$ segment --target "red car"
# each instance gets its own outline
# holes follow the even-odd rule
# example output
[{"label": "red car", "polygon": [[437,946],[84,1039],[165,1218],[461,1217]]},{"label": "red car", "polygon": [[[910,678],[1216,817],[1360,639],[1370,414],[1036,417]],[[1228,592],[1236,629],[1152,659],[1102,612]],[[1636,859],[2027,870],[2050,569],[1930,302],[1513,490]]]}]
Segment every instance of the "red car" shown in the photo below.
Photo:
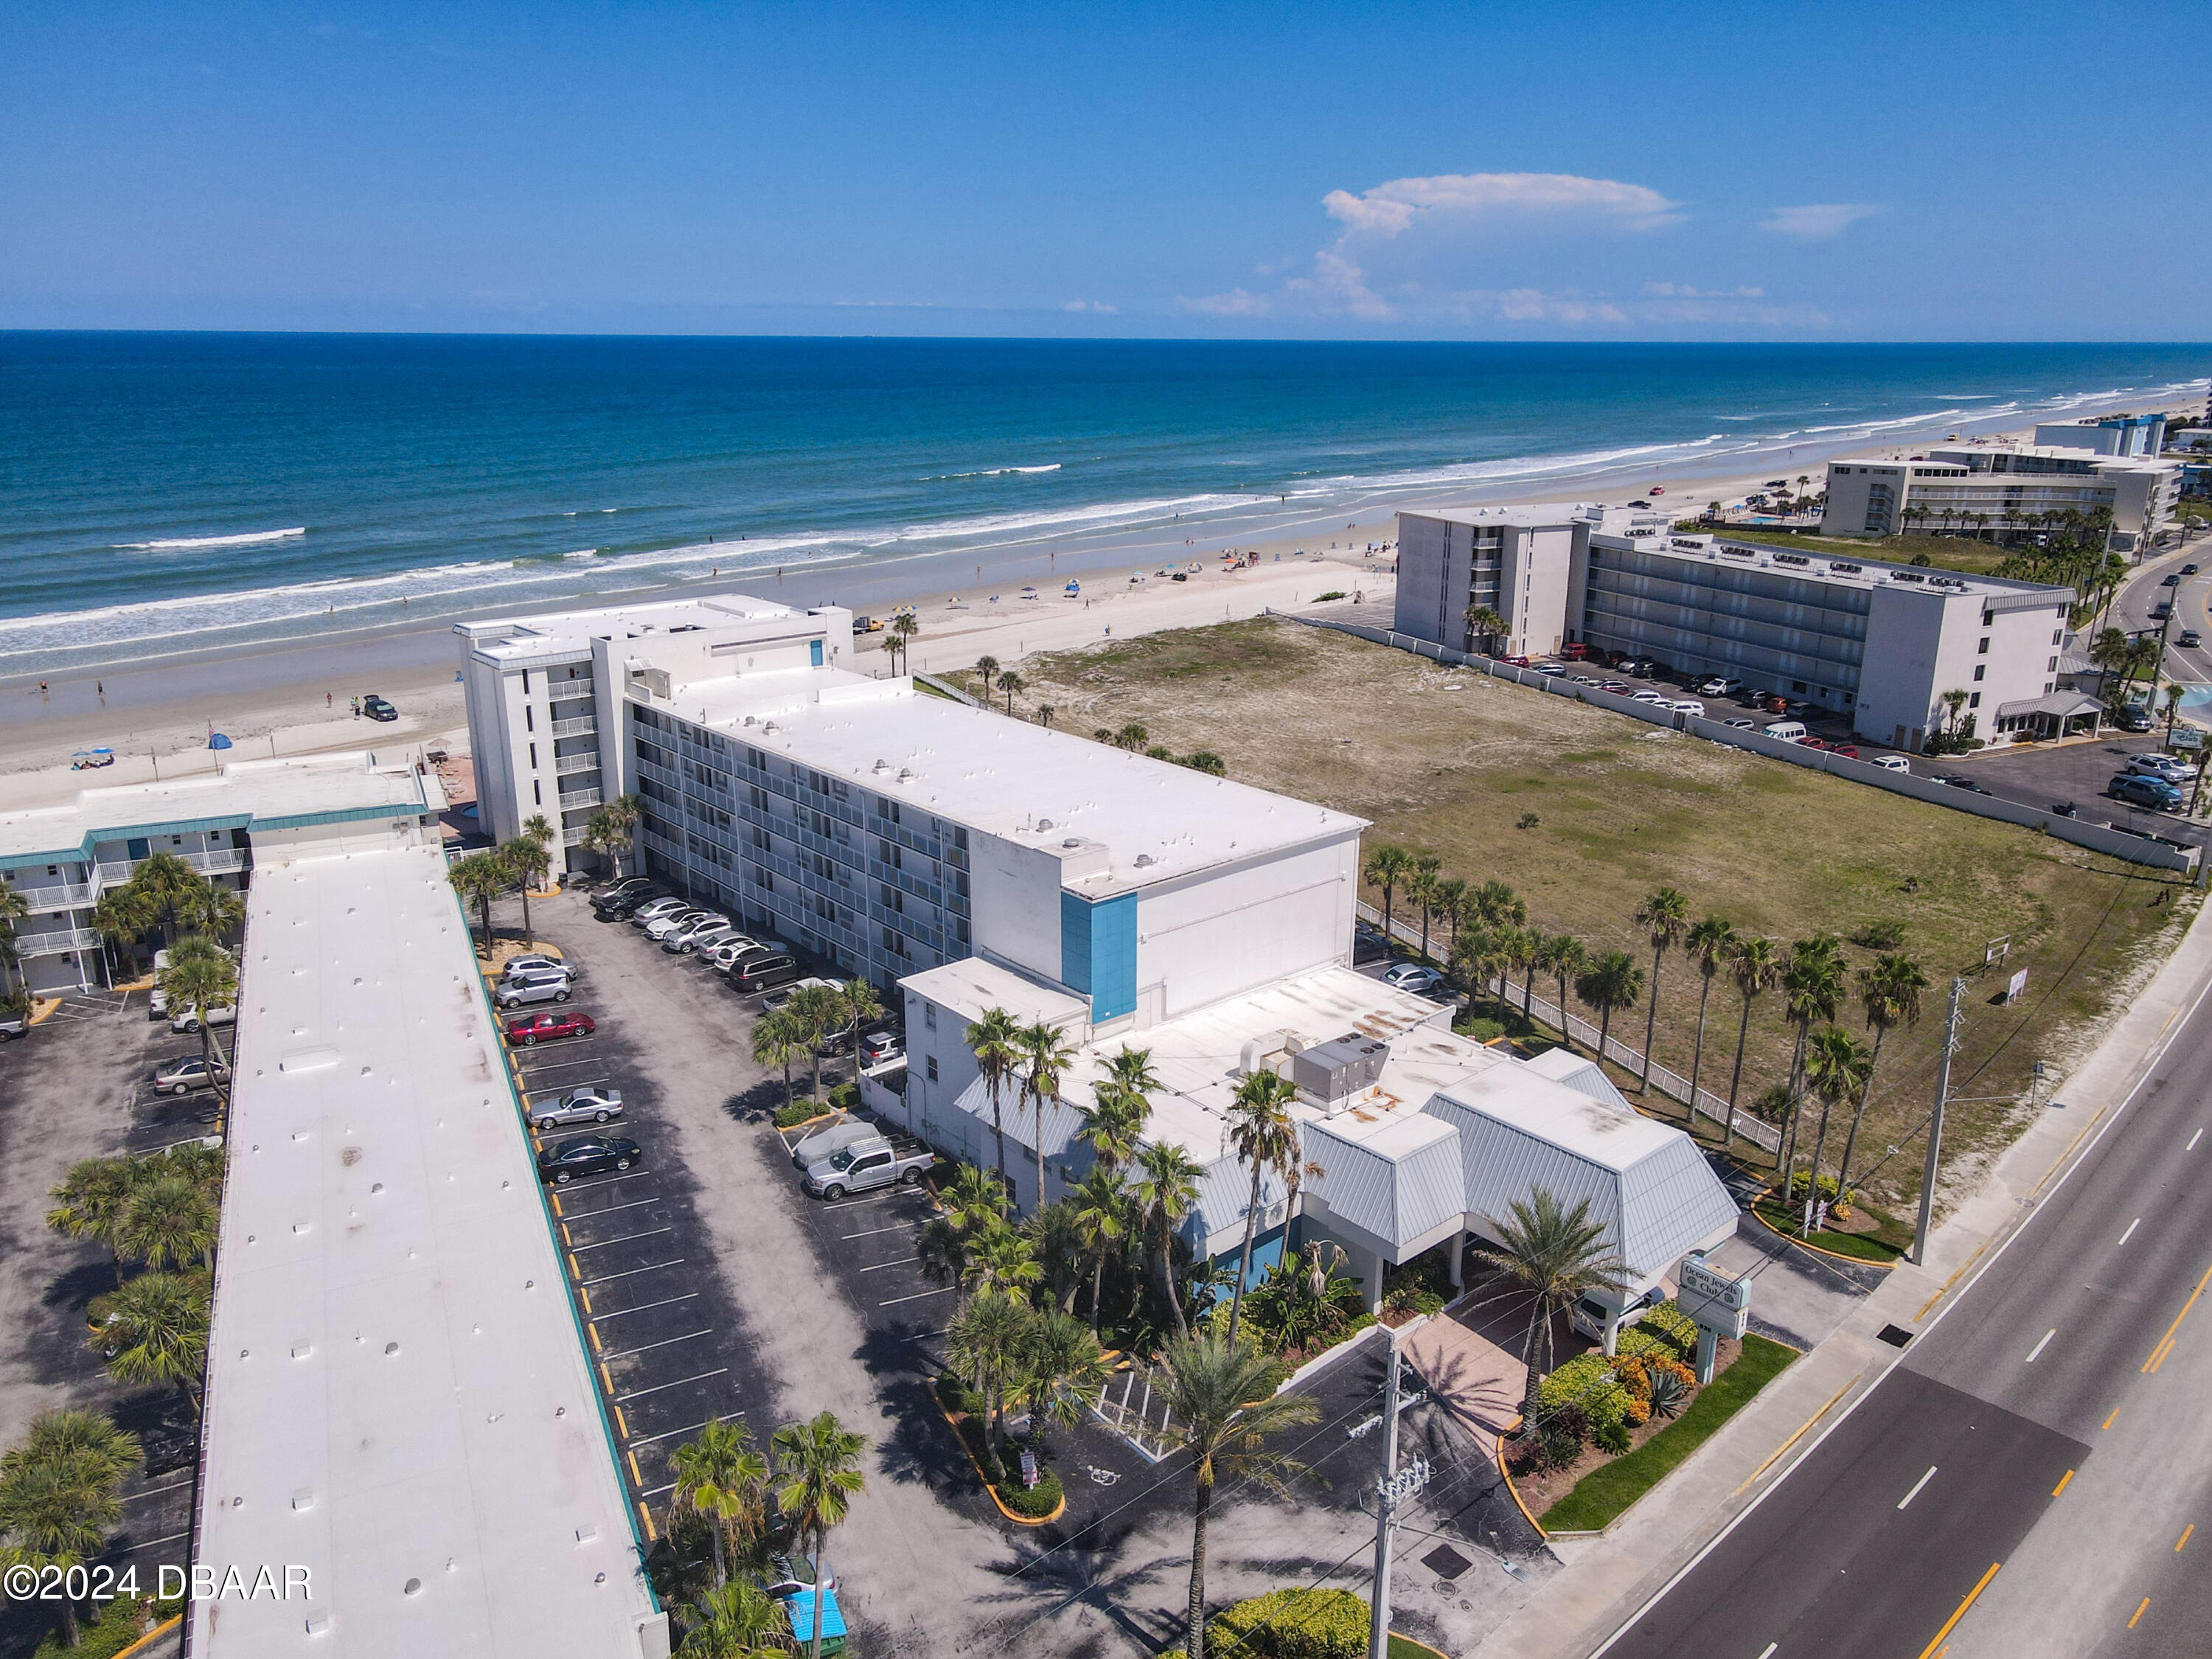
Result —
[{"label": "red car", "polygon": [[508,1023],[505,1028],[505,1038],[511,1045],[534,1046],[538,1041],[592,1035],[595,1030],[595,1023],[590,1017],[578,1013],[562,1012],[542,1013]]},{"label": "red car", "polygon": [[1814,737],[1808,736],[1798,739],[1799,746],[1808,749],[1825,751],[1832,749],[1832,745],[1826,741]]},{"label": "red car", "polygon": [[1860,754],[1855,744],[1844,743],[1835,745],[1832,752],[1838,757],[1847,758],[1860,758]]}]

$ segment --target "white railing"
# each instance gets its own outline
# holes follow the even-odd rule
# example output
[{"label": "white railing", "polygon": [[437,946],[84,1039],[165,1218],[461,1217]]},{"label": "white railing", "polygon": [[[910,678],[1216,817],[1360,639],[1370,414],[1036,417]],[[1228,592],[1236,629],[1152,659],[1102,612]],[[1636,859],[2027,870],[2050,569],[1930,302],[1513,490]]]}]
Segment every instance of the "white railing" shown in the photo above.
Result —
[{"label": "white railing", "polygon": [[564,810],[599,805],[603,799],[602,791],[599,787],[586,789],[562,793],[559,799],[560,806]]},{"label": "white railing", "polygon": [[586,827],[580,826],[563,830],[561,843],[565,847],[573,847],[583,844],[589,832]]},{"label": "white railing", "polygon": [[[1566,1032],[1586,1053],[1595,1054],[1600,1036],[1599,1027],[1569,1012],[1563,1025],[1559,1006],[1540,994],[1528,998],[1530,1015]],[[1755,1118],[1741,1104],[1734,1112],[1735,1133],[1770,1152],[1779,1152],[1781,1132]],[[1605,1059],[1640,1078],[1644,1075],[1644,1054],[1615,1036],[1606,1041]],[[1694,1113],[1718,1125],[1727,1125],[1731,1115],[1728,1100],[1699,1085]],[[1690,1091],[1687,1079],[1655,1063],[1649,1073],[1652,1087],[1680,1102],[1687,1098]],[[1399,941],[1419,949],[1419,928],[1394,914],[1390,930]],[[1502,994],[1512,1006],[1520,1006],[1527,988],[1502,978]],[[1381,911],[1363,900],[1355,905],[1362,918],[1380,924]],[[1442,933],[1431,926],[1431,948],[1442,946]]]},{"label": "white railing", "polygon": [[94,902],[98,890],[89,883],[64,882],[35,888],[19,888],[15,890],[31,913],[54,911]]},{"label": "white railing", "polygon": [[598,731],[596,715],[592,714],[552,721],[551,732],[556,738],[579,735],[593,734]]},{"label": "white railing", "polygon": [[[244,848],[230,848],[207,852],[173,853],[169,854],[201,874],[231,873],[245,869],[250,863],[250,854]],[[137,866],[137,860],[105,861],[96,866],[102,884],[113,885],[129,881]]]},{"label": "white railing", "polygon": [[556,775],[568,775],[600,769],[601,762],[599,755],[595,751],[582,754],[556,757]]},{"label": "white railing", "polygon": [[90,929],[64,929],[16,936],[13,945],[19,955],[25,957],[70,951],[98,949],[100,936]]}]

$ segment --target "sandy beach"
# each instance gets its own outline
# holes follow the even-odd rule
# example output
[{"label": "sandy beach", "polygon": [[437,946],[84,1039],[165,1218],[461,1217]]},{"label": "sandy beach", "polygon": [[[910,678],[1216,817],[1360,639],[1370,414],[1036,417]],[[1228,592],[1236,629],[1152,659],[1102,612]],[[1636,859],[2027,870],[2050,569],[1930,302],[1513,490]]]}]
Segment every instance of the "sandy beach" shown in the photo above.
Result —
[{"label": "sandy beach", "polygon": [[[428,748],[467,749],[455,638],[443,621],[372,634],[82,672],[0,689],[0,799],[21,806],[64,801],[81,787],[212,772],[222,759],[299,755],[356,748],[412,755]],[[1044,550],[987,567],[957,586],[958,555],[879,569],[805,568],[660,591],[660,598],[742,591],[800,605],[833,601],[875,615],[911,604],[922,626],[910,656],[921,672],[951,672],[988,654],[1010,667],[1029,653],[1295,608],[1333,590],[1377,600],[1391,594],[1390,557],[1365,551],[1395,538],[1396,503],[1271,540],[1237,542],[1196,533],[1179,548],[1156,534],[1128,547]],[[1844,451],[1900,456],[1947,435],[1939,430],[1875,444],[1808,446],[1802,455],[1769,456],[1761,475],[1719,476],[1680,468],[1613,475],[1577,493],[1557,480],[1474,495],[1484,506],[1654,498],[1686,515],[1758,489],[1771,476],[1824,477],[1826,460]],[[392,701],[401,718],[381,725],[351,714],[352,699],[374,691]],[[888,673],[881,634],[856,640],[856,669]],[[73,752],[103,745],[116,751],[116,763],[90,773],[70,770]],[[1219,555],[1231,548],[1256,560],[1243,569],[1225,570]],[[1182,584],[1162,574],[1171,565],[1198,567]],[[1439,491],[1437,504],[1461,502],[1468,492]],[[227,751],[207,747],[217,732],[232,739]],[[1069,578],[1080,581],[1080,597],[1063,596]],[[2026,439],[2024,430],[1985,436]]]}]

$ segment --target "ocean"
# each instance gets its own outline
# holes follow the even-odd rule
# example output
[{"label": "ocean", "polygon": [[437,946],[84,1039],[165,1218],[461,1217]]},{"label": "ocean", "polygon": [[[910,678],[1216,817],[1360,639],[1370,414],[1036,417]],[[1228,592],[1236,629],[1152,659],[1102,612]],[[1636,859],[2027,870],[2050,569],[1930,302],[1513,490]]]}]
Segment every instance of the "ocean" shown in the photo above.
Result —
[{"label": "ocean", "polygon": [[877,589],[901,560],[999,574],[1060,554],[1075,564],[1142,548],[1224,548],[1436,499],[1604,499],[1607,481],[1668,468],[1716,477],[1767,470],[1793,477],[1842,445],[1934,428],[1980,432],[2124,398],[2173,403],[2212,370],[2206,346],[1909,346],[1357,343],[0,332],[0,677],[619,595],[780,569],[822,597],[866,572]]}]

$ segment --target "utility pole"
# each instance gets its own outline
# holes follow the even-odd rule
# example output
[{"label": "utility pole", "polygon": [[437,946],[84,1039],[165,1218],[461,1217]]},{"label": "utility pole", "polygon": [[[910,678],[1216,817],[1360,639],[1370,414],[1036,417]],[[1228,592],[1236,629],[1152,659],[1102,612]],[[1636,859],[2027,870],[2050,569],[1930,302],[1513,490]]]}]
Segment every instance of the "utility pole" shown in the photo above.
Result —
[{"label": "utility pole", "polygon": [[1389,1630],[1390,1614],[1389,1577],[1391,1567],[1390,1549],[1395,1506],[1391,1492],[1396,1469],[1400,1382],[1399,1333],[1392,1327],[1389,1334],[1381,1474],[1376,1485],[1377,1502],[1373,1589],[1370,1614],[1370,1659],[1388,1659]]},{"label": "utility pole", "polygon": [[1947,1017],[1942,1051],[1940,1059],[1934,1111],[1929,1126],[1928,1146],[1911,1259],[1916,1266],[1923,1266],[1938,1170],[1944,1112],[1948,1097],[1952,1059],[1956,1051],[1966,980],[1954,976]]}]

